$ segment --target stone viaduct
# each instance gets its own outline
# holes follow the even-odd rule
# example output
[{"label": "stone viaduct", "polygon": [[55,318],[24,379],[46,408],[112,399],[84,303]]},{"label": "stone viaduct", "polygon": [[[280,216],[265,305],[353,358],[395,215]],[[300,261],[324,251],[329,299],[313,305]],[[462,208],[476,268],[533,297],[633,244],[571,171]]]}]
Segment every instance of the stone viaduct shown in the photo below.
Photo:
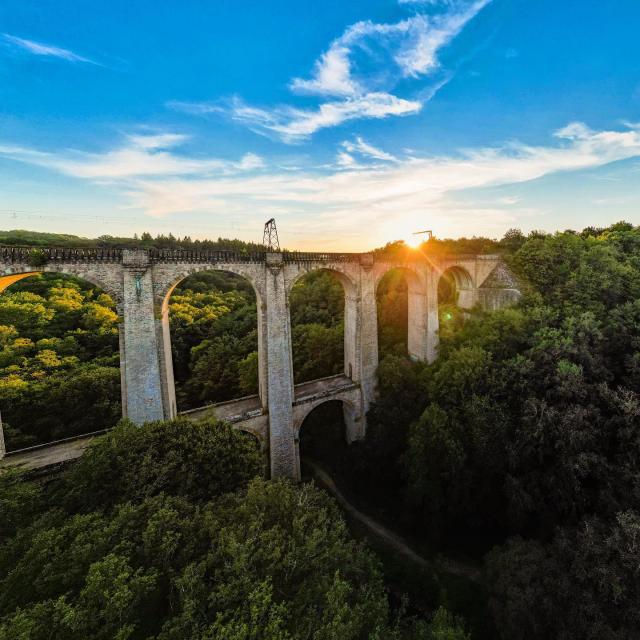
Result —
[{"label": "stone viaduct", "polygon": [[[404,258],[368,253],[239,253],[227,251],[187,251],[127,249],[77,249],[0,247],[0,291],[19,280],[41,272],[56,272],[76,276],[100,287],[114,299],[120,319],[120,360],[123,414],[136,423],[175,417],[178,413],[174,383],[169,320],[169,299],[176,286],[192,273],[208,270],[227,271],[248,279],[256,293],[258,314],[259,395],[183,412],[187,416],[195,418],[214,415],[256,435],[269,455],[271,475],[300,478],[298,434],[305,417],[319,404],[332,400],[342,400],[348,441],[364,437],[366,413],[375,395],[378,348],[376,289],[382,277],[392,269],[402,269],[408,286],[408,351],[412,358],[431,362],[436,358],[438,339],[438,282],[445,272],[455,281],[459,307],[470,308],[477,304],[487,309],[501,308],[520,297],[513,279],[497,255],[428,257],[417,251]],[[331,271],[343,285],[345,294],[344,329],[344,372],[340,375],[297,385],[293,383],[289,294],[298,279],[315,270]]]}]

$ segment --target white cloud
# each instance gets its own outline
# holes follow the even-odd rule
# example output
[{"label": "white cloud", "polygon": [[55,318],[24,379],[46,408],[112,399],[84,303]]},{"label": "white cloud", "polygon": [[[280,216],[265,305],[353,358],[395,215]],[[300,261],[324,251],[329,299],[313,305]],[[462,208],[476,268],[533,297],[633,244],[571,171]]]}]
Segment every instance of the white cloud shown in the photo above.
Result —
[{"label": "white cloud", "polygon": [[454,155],[423,157],[402,157],[368,166],[361,165],[354,154],[386,153],[358,138],[340,150],[335,169],[290,171],[266,166],[257,156],[249,153],[236,162],[207,158],[181,157],[165,148],[183,143],[184,138],[176,134],[130,137],[123,146],[97,154],[75,152],[47,153],[34,149],[0,145],[0,155],[90,181],[104,183],[125,198],[126,206],[139,209],[153,216],[192,211],[224,216],[253,216],[266,209],[297,213],[287,220],[287,229],[318,238],[317,249],[333,234],[340,238],[342,249],[364,249],[404,235],[427,221],[443,233],[501,232],[519,215],[535,216],[535,211],[520,208],[516,198],[493,201],[487,206],[485,197],[466,191],[463,202],[460,191],[521,183],[554,173],[599,167],[616,161],[640,156],[640,128],[626,128],[619,130],[595,131],[580,123],[573,123],[555,133],[555,143],[545,146],[532,146],[514,142],[501,147],[469,149]]},{"label": "white cloud", "polygon": [[640,155],[640,131],[595,131],[580,139],[568,140],[559,145],[534,147],[513,143],[505,147],[469,150],[453,156],[402,159],[392,164],[361,167],[351,153],[343,150],[338,157],[339,168],[330,174],[309,171],[296,174],[268,171],[256,177],[229,176],[218,179],[176,179],[139,182],[130,193],[133,204],[157,216],[172,212],[206,210],[223,214],[231,207],[246,213],[270,205],[308,213],[288,222],[289,229],[312,234],[312,228],[317,228],[323,238],[335,232],[362,248],[402,236],[427,218],[440,227],[467,234],[470,228],[498,232],[519,213],[516,200],[509,200],[489,208],[456,202],[455,193],[469,189],[521,183],[554,173],[597,167],[615,161]]},{"label": "white cloud", "polygon": [[[299,142],[308,138],[321,129],[337,126],[347,121],[359,119],[372,119],[415,114],[451,79],[451,73],[433,80],[431,86],[425,87],[412,99],[398,97],[391,92],[402,77],[415,78],[435,71],[440,67],[437,55],[490,0],[461,0],[449,6],[450,11],[430,16],[418,14],[394,23],[377,23],[370,21],[360,21],[348,27],[316,61],[310,78],[293,78],[289,88],[295,92],[320,96],[326,100],[313,109],[302,109],[287,105],[267,109],[248,105],[239,98],[232,99],[228,104],[196,103],[174,101],[166,104],[171,108],[196,115],[224,114],[257,132],[277,136],[289,143]],[[371,71],[371,63],[376,69]]]},{"label": "white cloud", "polygon": [[236,171],[247,171],[261,167],[264,161],[254,153],[247,154],[237,162],[211,158],[193,158],[188,156],[175,154],[167,149],[183,144],[189,137],[178,134],[165,133],[156,135],[133,135],[126,137],[125,144],[103,153],[92,153],[73,151],[60,154],[43,152],[14,145],[0,145],[0,155],[19,161],[52,169],[69,176],[80,178],[100,180],[124,180],[144,176],[203,175],[211,172],[224,173]]},{"label": "white cloud", "polygon": [[[342,35],[332,42],[328,50],[315,62],[313,76],[308,80],[297,78],[290,84],[293,90],[329,96],[352,96],[364,93],[370,81],[364,74],[357,78],[353,77],[354,58],[360,56],[382,58],[381,54],[387,53],[402,75],[414,77],[428,73],[440,66],[436,54],[455,37],[469,21],[492,0],[475,0],[471,2],[459,2],[451,6],[451,11],[430,16],[421,14],[393,23],[375,23],[371,21],[360,21],[348,27]],[[397,76],[393,69],[389,77]]]},{"label": "white cloud", "polygon": [[243,156],[239,162],[234,165],[241,170],[251,170],[260,168],[264,167],[264,160],[258,155],[254,153],[248,153]]},{"label": "white cloud", "polygon": [[167,105],[177,110],[203,115],[223,112],[233,120],[242,123],[258,133],[275,134],[286,142],[293,143],[305,140],[320,129],[337,126],[345,122],[362,118],[381,119],[390,116],[400,116],[414,114],[421,110],[422,102],[402,99],[388,93],[373,92],[355,97],[322,103],[317,109],[300,109],[287,106],[275,108],[271,111],[248,105],[238,98],[234,98],[227,107],[212,104],[173,102]]},{"label": "white cloud", "polygon": [[1,34],[5,40],[12,45],[28,52],[34,55],[59,58],[71,62],[81,62],[99,65],[100,63],[75,53],[73,51],[55,46],[45,44],[11,35],[6,33]]},{"label": "white cloud", "polygon": [[356,137],[355,141],[345,141],[341,144],[347,152],[353,153],[357,152],[364,156],[377,160],[392,162],[397,162],[397,158],[390,154],[368,143],[361,137]]},{"label": "white cloud", "polygon": [[426,73],[438,67],[439,63],[437,57],[438,52],[460,33],[464,26],[482,10],[492,0],[477,0],[463,8],[447,14],[432,16],[418,16],[414,18],[415,23],[412,27],[412,41],[400,51],[395,58],[405,75],[415,77]]},{"label": "white cloud", "polygon": [[339,151],[336,158],[336,161],[338,165],[346,169],[360,168],[358,164],[354,157],[349,153],[343,151]]},{"label": "white cloud", "polygon": [[[320,129],[339,125],[347,121],[363,118],[381,119],[391,115],[400,116],[418,113],[423,105],[419,102],[402,99],[387,93],[375,92],[342,101],[328,102],[321,104],[317,110],[287,109],[285,120],[262,126],[281,135],[285,140],[294,141],[308,137]],[[244,118],[248,117],[245,111]]]},{"label": "white cloud", "polygon": [[292,90],[306,93],[339,96],[352,96],[362,91],[358,83],[351,78],[350,49],[339,44],[335,44],[315,63],[314,76],[310,81],[297,78],[292,81],[291,86]]}]

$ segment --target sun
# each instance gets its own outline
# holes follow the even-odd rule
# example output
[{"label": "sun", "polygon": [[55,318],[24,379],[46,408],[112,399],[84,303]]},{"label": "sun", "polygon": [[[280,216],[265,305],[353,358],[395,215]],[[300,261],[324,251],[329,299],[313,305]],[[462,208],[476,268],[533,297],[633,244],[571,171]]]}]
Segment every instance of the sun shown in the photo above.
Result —
[{"label": "sun", "polygon": [[412,233],[405,238],[405,244],[412,248],[412,249],[416,249],[423,243],[424,239],[419,235]]}]

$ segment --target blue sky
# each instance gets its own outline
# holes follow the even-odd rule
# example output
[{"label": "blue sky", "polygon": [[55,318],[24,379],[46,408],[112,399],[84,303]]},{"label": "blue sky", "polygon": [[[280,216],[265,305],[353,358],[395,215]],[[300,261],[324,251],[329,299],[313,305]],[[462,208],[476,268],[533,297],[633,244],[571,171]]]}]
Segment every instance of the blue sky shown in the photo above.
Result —
[{"label": "blue sky", "polygon": [[260,240],[263,221],[275,216],[283,244],[299,249],[364,250],[430,227],[438,236],[483,235],[498,237],[509,227],[550,230],[605,225],[624,218],[640,224],[640,4],[635,0],[389,0],[296,2],[289,0],[151,2],[144,0],[102,2],[5,0],[0,4],[0,228],[26,228],[88,235],[130,235],[140,231]]}]

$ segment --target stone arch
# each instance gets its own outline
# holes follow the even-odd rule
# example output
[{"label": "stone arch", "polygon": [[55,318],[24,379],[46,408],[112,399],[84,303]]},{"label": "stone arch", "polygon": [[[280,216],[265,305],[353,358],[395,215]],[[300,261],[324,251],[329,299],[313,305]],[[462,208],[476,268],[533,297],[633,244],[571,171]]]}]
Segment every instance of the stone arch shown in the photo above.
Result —
[{"label": "stone arch", "polygon": [[[331,402],[340,402],[343,406],[355,420],[358,416],[358,409],[357,402],[353,399],[341,395],[319,398],[307,403],[296,406],[293,413],[293,425],[294,437],[298,439],[302,427],[305,421],[313,411],[324,404]],[[354,436],[351,440],[356,439]]]},{"label": "stone arch", "polygon": [[216,271],[231,273],[243,278],[249,282],[254,290],[257,299],[261,304],[264,297],[264,285],[256,275],[256,265],[239,263],[205,263],[201,264],[181,265],[159,265],[154,268],[154,285],[157,304],[161,305],[168,301],[175,288],[184,280],[190,276],[201,272]]},{"label": "stone arch", "polygon": [[76,278],[87,282],[101,289],[111,297],[120,309],[123,300],[122,285],[122,273],[120,265],[108,265],[114,269],[112,276],[113,281],[109,283],[108,278],[102,277],[84,266],[70,263],[65,265],[43,265],[36,268],[25,266],[12,267],[6,268],[0,276],[0,293],[12,284],[26,278],[43,273],[59,274]]},{"label": "stone arch", "polygon": [[243,433],[254,438],[257,442],[261,451],[266,452],[268,451],[268,440],[263,428],[247,423],[241,422],[234,425],[234,428]]},{"label": "stone arch", "polygon": [[360,377],[360,365],[357,346],[359,341],[359,304],[358,287],[352,275],[340,265],[321,265],[305,265],[289,280],[287,288],[287,303],[289,304],[290,296],[295,285],[306,277],[314,273],[325,272],[332,274],[342,286],[344,296],[343,363],[343,371],[346,376],[357,381]]},{"label": "stone arch", "polygon": [[331,273],[339,280],[343,287],[346,295],[357,296],[357,286],[352,275],[342,265],[314,264],[309,265],[305,265],[298,270],[294,277],[289,280],[287,288],[287,293],[289,294],[297,282],[303,278],[313,273],[324,271]]},{"label": "stone arch", "polygon": [[472,276],[467,269],[459,265],[454,265],[443,270],[439,273],[438,284],[438,296],[439,302],[450,302],[456,304],[462,308],[471,308],[475,302],[475,288]]},{"label": "stone arch", "polygon": [[[119,398],[107,397],[110,401],[118,399],[124,408],[124,369],[120,346],[122,339],[122,319],[120,315],[122,298],[121,289],[112,283],[108,284],[93,273],[80,268],[68,268],[75,265],[55,266],[43,265],[36,268],[18,266],[4,269],[4,273],[0,272],[0,294],[6,292],[12,285],[32,277],[43,275],[59,276],[63,280],[71,280],[82,281],[85,285],[91,285],[109,297],[113,303],[118,313],[117,322],[113,322],[118,330],[118,343],[113,354],[118,354],[118,364],[120,383]],[[99,426],[72,432],[68,435],[55,437],[54,441],[59,439],[83,437],[88,433],[100,429],[109,429],[114,425],[115,421],[102,427]],[[65,374],[66,381],[73,381],[75,372],[72,370]],[[81,365],[90,364],[95,357],[95,353],[89,353],[90,359],[80,362]],[[63,422],[69,426],[68,416],[64,415]],[[4,417],[11,413],[6,406],[2,408],[6,410]],[[52,444],[51,439],[46,443],[37,443],[37,447],[43,444]],[[44,337],[49,339],[53,336],[45,334]],[[22,427],[19,423],[11,426]],[[55,347],[46,347],[51,349],[55,351]],[[106,417],[103,413],[100,417]]]},{"label": "stone arch", "polygon": [[[378,300],[379,287],[383,279],[393,271],[397,271],[403,274],[407,287],[407,350],[409,357],[415,360],[430,360],[430,349],[428,328],[430,311],[429,306],[429,288],[426,278],[426,274],[421,272],[414,266],[402,264],[397,265],[391,264],[385,264],[383,268],[376,273],[375,288],[376,300]],[[380,334],[380,326],[377,333]]]},{"label": "stone arch", "polygon": [[396,270],[402,272],[408,285],[417,293],[422,295],[426,295],[427,289],[427,282],[425,281],[424,274],[418,270],[415,266],[407,264],[385,264],[383,268],[377,270],[375,280],[375,286],[376,294],[382,279],[392,271]]},{"label": "stone arch", "polygon": [[320,398],[308,403],[294,407],[293,424],[293,428],[298,476],[300,476],[300,467],[301,455],[300,444],[305,422],[319,407],[333,403],[339,403],[342,407],[342,415],[344,426],[344,430],[341,436],[345,444],[351,444],[354,440],[359,439],[362,435],[359,430],[359,426],[361,419],[359,404],[352,398],[343,393],[339,395],[325,398]]},{"label": "stone arch", "polygon": [[169,315],[170,299],[177,286],[191,275],[207,272],[215,272],[230,273],[241,278],[250,284],[256,298],[259,372],[259,398],[264,398],[266,394],[266,369],[267,365],[263,347],[263,332],[262,328],[264,307],[263,287],[255,277],[253,265],[205,263],[207,264],[172,267],[167,270],[164,264],[163,272],[153,273],[157,280],[154,279],[156,318],[156,330],[158,346],[163,402],[166,418],[174,418],[178,413],[175,384]]}]

